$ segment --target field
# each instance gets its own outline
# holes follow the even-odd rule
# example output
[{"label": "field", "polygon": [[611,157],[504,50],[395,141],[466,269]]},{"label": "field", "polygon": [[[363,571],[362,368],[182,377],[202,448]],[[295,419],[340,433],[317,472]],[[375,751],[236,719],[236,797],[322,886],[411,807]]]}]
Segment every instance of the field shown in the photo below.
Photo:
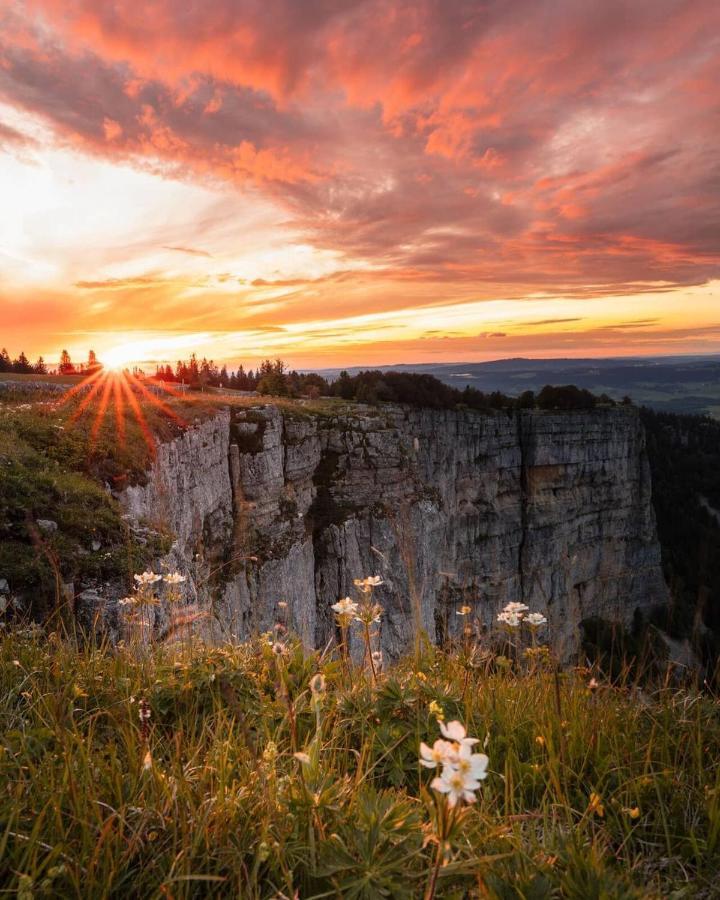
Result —
[{"label": "field", "polygon": [[[378,676],[332,657],[306,653],[290,638],[260,637],[243,646],[76,647],[72,641],[31,627],[7,633],[0,643],[0,885],[16,897],[377,897],[606,898],[719,896],[716,877],[720,860],[720,709],[715,698],[667,683],[642,689],[623,678],[613,685],[586,669],[557,674],[542,660],[516,663],[458,646],[446,652],[424,648]],[[490,759],[474,803],[447,809],[445,796],[429,787],[436,772],[419,765],[419,743],[434,744],[442,721],[460,720]]]}]

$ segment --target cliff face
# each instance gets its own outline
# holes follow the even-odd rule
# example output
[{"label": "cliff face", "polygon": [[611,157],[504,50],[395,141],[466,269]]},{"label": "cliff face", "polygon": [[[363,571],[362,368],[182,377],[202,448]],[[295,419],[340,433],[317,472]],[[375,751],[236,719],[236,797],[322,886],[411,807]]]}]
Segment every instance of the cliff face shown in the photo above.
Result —
[{"label": "cliff face", "polygon": [[577,648],[580,620],[593,615],[629,624],[635,611],[667,600],[653,513],[643,430],[635,410],[619,408],[582,413],[525,412],[487,416],[472,412],[360,407],[339,415],[311,415],[269,407],[224,411],[161,447],[146,486],[129,489],[120,497],[132,519],[165,522],[177,537],[172,559],[193,573],[196,587],[212,605],[218,628],[239,637],[273,625],[279,600],[287,603],[291,622],[307,643],[323,646],[334,633],[330,606],[341,596],[354,595],[353,578],[380,573],[386,583],[376,593],[384,608],[380,639],[385,652],[393,657],[411,642],[418,621],[433,640],[457,631],[462,620],[454,612],[465,602],[489,625],[506,602],[520,600],[548,616],[551,640],[563,656]]}]

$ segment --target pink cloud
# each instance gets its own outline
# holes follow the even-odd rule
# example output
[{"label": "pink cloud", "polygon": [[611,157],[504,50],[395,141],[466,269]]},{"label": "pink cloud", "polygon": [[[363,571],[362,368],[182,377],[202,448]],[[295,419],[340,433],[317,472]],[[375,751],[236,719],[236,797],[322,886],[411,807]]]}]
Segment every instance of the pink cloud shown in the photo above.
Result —
[{"label": "pink cloud", "polygon": [[289,220],[316,246],[333,249],[397,280],[466,282],[528,290],[615,292],[629,285],[662,280],[677,285],[701,283],[720,274],[717,55],[720,8],[714,0],[637,0],[555,0],[551,2],[488,0],[344,0],[340,2],[276,0],[185,5],[163,0],[139,8],[132,0],[28,0],[5,14],[0,45],[0,97],[41,117],[55,128],[58,138],[100,155],[139,162],[159,159],[174,176],[200,178],[208,175],[258,187],[287,209]]}]

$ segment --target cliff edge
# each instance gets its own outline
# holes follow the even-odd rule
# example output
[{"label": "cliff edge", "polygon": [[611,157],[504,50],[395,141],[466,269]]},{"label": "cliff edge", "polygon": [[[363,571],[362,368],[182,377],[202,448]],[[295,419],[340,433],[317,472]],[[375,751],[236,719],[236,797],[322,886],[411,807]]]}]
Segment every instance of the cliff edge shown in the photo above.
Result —
[{"label": "cliff edge", "polygon": [[193,588],[211,607],[217,628],[238,639],[273,625],[279,600],[287,603],[291,623],[307,644],[322,646],[333,636],[331,603],[354,592],[352,579],[379,573],[385,582],[376,595],[384,608],[380,640],[386,655],[397,656],[411,641],[418,623],[434,641],[458,632],[462,619],[454,614],[466,602],[488,626],[505,603],[517,599],[548,616],[550,640],[564,659],[579,648],[581,620],[595,616],[629,625],[637,611],[668,602],[651,499],[651,482],[642,423],[633,408],[603,408],[587,412],[512,411],[488,415],[467,411],[357,406],[326,412],[268,405],[249,409],[226,408],[160,447],[145,485],[127,488],[119,497],[129,518],[140,524],[161,522],[175,535],[171,561],[192,575]]}]

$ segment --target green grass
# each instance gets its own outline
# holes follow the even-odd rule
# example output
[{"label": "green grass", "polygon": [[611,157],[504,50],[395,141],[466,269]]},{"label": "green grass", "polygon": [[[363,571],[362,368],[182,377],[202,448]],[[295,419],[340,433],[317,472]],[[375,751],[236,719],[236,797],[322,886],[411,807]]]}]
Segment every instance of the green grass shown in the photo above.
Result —
[{"label": "green grass", "polygon": [[[229,647],[155,648],[143,655],[102,647],[77,649],[57,636],[20,628],[0,641],[0,887],[21,897],[302,897],[423,897],[436,856],[433,832],[437,796],[428,788],[433,773],[418,766],[418,744],[440,736],[429,704],[439,704],[447,720],[459,719],[479,738],[491,761],[476,804],[464,808],[452,834],[438,880],[437,897],[552,898],[714,897],[720,856],[720,712],[716,699],[689,689],[661,687],[641,693],[628,684],[588,689],[589,672],[516,672],[492,662],[466,668],[463,654],[426,650],[421,660],[405,659],[373,683],[365,672],[345,673],[337,661],[321,659],[292,644],[288,657],[274,657],[266,639]],[[308,686],[314,672],[325,673],[328,689],[315,707]],[[152,717],[146,741],[138,717],[140,698],[148,702]],[[309,753],[310,765],[297,761],[295,752]]]}]

